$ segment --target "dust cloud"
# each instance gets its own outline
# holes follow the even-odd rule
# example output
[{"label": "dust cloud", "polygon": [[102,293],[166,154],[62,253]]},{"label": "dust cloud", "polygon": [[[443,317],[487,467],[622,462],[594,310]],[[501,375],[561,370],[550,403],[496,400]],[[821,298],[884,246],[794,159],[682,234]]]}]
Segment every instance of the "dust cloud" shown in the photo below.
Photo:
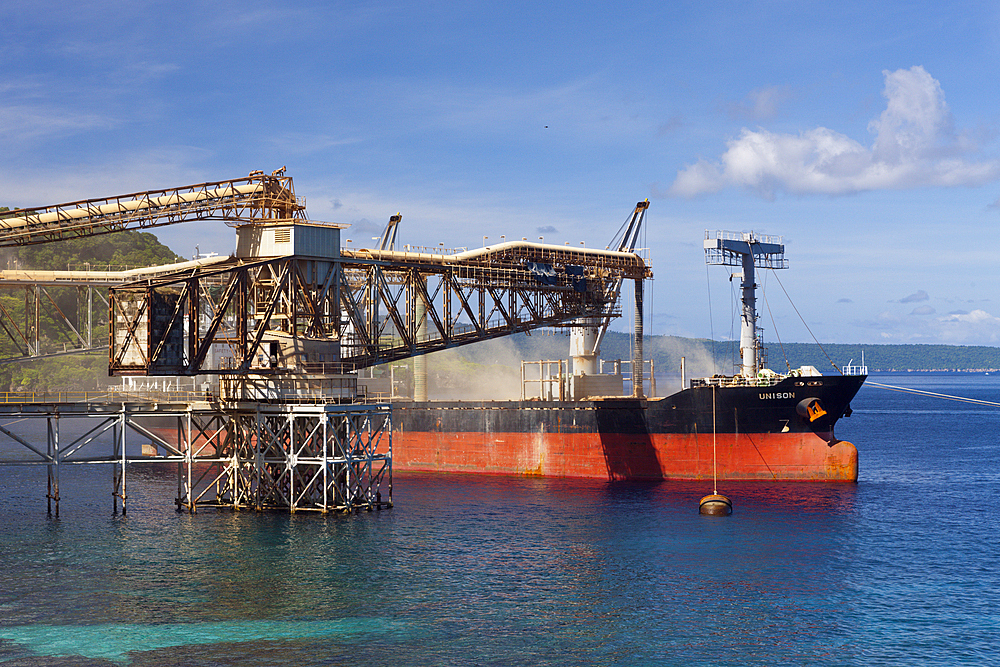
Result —
[{"label": "dust cloud", "polygon": [[[531,336],[515,335],[434,353],[427,356],[428,396],[430,400],[519,400],[521,396],[521,362],[529,361],[569,359],[569,336],[560,332],[534,331]],[[656,396],[664,396],[681,390],[680,359],[684,356],[687,381],[720,373],[732,373],[732,365],[728,359],[730,343],[666,336],[653,336],[644,338],[644,358],[654,360],[656,376]],[[602,350],[606,372],[610,372],[607,361],[631,358],[630,339],[624,334],[609,332]],[[412,359],[397,366],[396,396],[412,396]],[[539,377],[536,366],[527,370],[528,379]],[[529,386],[528,395],[537,395],[537,384]],[[567,363],[566,372],[572,372]]]}]

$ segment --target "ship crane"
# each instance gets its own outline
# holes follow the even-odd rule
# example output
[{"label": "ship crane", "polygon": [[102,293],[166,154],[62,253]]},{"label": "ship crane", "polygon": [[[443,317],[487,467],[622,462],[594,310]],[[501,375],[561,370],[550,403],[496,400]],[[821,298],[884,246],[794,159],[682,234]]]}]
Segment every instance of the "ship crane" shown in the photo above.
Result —
[{"label": "ship crane", "polygon": [[398,226],[402,218],[401,212],[391,216],[389,221],[380,239],[378,249],[383,251],[387,250],[390,251],[395,250],[395,243]]},{"label": "ship crane", "polygon": [[748,380],[754,378],[762,368],[763,345],[758,335],[757,322],[755,268],[774,269],[787,269],[788,265],[784,255],[784,246],[781,237],[763,235],[752,232],[717,231],[713,233],[706,231],[704,246],[707,265],[739,266],[743,271],[733,275],[741,277],[741,337],[740,341],[741,359],[741,375]]}]

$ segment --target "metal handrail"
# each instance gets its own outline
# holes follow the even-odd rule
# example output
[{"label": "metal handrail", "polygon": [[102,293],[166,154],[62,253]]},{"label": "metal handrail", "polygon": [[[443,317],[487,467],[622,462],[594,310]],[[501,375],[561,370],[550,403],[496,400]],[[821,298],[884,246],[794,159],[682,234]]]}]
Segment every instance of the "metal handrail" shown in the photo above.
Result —
[{"label": "metal handrail", "polygon": [[0,392],[0,403],[8,404],[17,403],[76,403],[105,401],[109,399],[109,391],[24,391]]},{"label": "metal handrail", "polygon": [[691,387],[704,386],[731,387],[743,386],[754,387],[768,387],[776,385],[789,376],[776,374],[767,376],[748,378],[740,375],[730,376],[722,376],[692,379],[691,383]]}]

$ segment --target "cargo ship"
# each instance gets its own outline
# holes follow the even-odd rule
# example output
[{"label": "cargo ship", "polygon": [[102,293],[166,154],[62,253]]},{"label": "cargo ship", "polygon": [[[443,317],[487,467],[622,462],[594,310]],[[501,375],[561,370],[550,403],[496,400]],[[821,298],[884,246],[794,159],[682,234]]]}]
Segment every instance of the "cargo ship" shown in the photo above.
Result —
[{"label": "cargo ship", "polygon": [[[779,374],[764,367],[764,350],[757,326],[755,268],[787,268],[781,239],[742,232],[706,232],[705,249],[708,263],[742,268],[732,276],[741,278],[741,366],[735,374],[683,380],[681,390],[666,397],[645,397],[642,370],[634,374],[632,396],[621,395],[622,375],[594,373],[603,330],[597,322],[575,322],[570,337],[572,372],[537,381],[544,389],[537,397],[506,401],[396,401],[393,407],[393,469],[397,471],[462,472],[633,480],[737,480],[855,482],[858,475],[858,451],[852,443],[837,439],[833,431],[838,420],[851,414],[850,402],[862,386],[866,375],[823,375],[810,365]],[[634,346],[641,351],[640,325]]]}]

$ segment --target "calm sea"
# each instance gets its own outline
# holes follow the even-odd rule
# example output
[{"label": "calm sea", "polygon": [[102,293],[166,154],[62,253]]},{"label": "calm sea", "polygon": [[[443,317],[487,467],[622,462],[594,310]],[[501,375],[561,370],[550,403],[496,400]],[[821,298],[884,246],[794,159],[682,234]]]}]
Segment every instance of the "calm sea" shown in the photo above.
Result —
[{"label": "calm sea", "polygon": [[[865,387],[853,403],[854,415],[838,424],[838,436],[856,443],[861,453],[861,479],[857,485],[723,484],[736,509],[730,518],[700,516],[696,504],[710,484],[633,484],[468,476],[396,475],[393,510],[349,516],[264,514],[205,511],[193,516],[174,512],[175,480],[166,474],[139,469],[131,473],[128,518],[112,516],[110,468],[63,468],[61,518],[46,517],[44,470],[0,467],[0,665],[705,665],[980,665],[1000,661],[1000,572],[998,541],[1000,409]],[[877,382],[1000,402],[1000,376],[922,374],[872,377]]]}]

